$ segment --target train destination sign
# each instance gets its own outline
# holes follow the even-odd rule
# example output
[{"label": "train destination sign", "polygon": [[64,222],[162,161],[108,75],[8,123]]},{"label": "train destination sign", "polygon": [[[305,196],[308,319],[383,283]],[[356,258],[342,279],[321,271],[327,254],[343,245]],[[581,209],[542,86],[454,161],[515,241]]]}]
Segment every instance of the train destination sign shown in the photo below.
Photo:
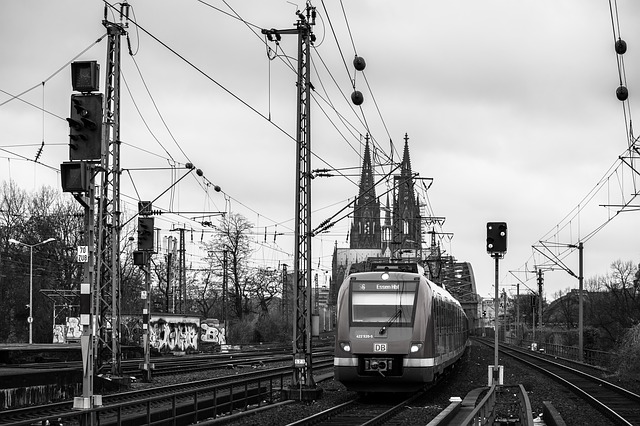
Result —
[{"label": "train destination sign", "polygon": [[406,282],[404,281],[400,281],[396,282],[352,282],[352,291],[375,292],[394,292],[411,291],[415,291],[416,287],[416,281],[410,281]]}]

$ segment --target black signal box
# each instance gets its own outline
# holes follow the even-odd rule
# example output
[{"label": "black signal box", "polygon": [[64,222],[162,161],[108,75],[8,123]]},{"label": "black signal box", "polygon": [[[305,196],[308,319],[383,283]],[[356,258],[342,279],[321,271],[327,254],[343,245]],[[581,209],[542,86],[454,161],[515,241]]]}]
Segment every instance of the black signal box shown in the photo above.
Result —
[{"label": "black signal box", "polygon": [[486,246],[487,252],[491,254],[498,253],[505,253],[507,250],[507,226],[506,222],[487,222],[487,231]]}]

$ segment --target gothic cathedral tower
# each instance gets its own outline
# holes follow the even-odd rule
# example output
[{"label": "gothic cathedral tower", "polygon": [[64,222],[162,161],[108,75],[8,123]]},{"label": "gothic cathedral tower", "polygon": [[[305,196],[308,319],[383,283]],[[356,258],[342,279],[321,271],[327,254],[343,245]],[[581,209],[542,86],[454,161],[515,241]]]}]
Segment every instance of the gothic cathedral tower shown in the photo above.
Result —
[{"label": "gothic cathedral tower", "polygon": [[359,188],[359,193],[354,206],[353,221],[350,234],[350,249],[380,249],[382,246],[382,240],[380,214],[380,203],[376,196],[369,144],[369,137],[367,133],[365,140],[365,148]]},{"label": "gothic cathedral tower", "polygon": [[421,245],[421,225],[420,210],[416,198],[414,188],[414,182],[409,153],[408,140],[408,135],[405,133],[405,143],[400,175],[394,176],[394,182],[396,190],[396,196],[394,200],[393,213],[393,239],[392,249],[394,252],[394,257],[400,257],[400,250],[412,250],[414,257],[420,249]]}]

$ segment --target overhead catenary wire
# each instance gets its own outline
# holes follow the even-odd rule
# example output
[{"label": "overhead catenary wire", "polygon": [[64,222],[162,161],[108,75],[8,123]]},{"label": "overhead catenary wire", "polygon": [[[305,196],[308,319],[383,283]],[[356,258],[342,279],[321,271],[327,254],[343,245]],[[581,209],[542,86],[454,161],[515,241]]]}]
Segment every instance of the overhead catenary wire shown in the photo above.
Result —
[{"label": "overhead catenary wire", "polygon": [[[351,77],[350,71],[345,58],[343,51],[332,23],[329,17],[324,1],[321,2],[326,15],[338,50],[346,71],[347,76],[349,77],[352,88],[355,89],[356,86],[355,77]],[[359,107],[362,118],[356,113],[356,115],[363,125],[363,126],[370,135],[373,143],[377,145],[377,141],[367,122],[362,106]],[[347,26],[349,35],[355,56],[358,56],[357,51],[346,13],[341,0],[341,6],[345,22]],[[365,77],[365,81],[370,94],[374,100],[374,104],[382,120],[385,129],[389,138],[391,139],[388,129],[378,107],[369,84]],[[393,153],[389,153],[388,159],[392,158]],[[349,101],[347,100],[351,108],[355,112]],[[379,147],[382,152],[386,151],[380,147]]]},{"label": "overhead catenary wire", "polygon": [[[255,29],[260,29],[257,25],[249,23],[249,22],[240,16],[238,12],[236,12],[226,1],[225,4],[233,13],[233,15],[225,12],[206,3],[201,1],[201,3],[205,4],[210,7],[236,19],[245,24],[254,34],[261,42],[267,44],[266,41],[259,35]],[[286,55],[277,55],[276,53],[275,57],[280,57],[281,61],[282,60],[286,59],[286,63],[289,68],[295,73],[295,67],[290,61],[290,57]],[[366,122],[366,118],[363,114],[362,124],[366,129],[370,128]],[[315,98],[319,94],[314,90],[312,94],[312,97],[318,106],[319,104]],[[332,123],[337,131],[338,129],[325,111],[321,108],[322,111],[325,115]],[[324,100],[329,106],[330,104],[333,110],[337,112],[335,107],[330,101]],[[319,157],[314,153],[312,153],[315,157],[324,162],[328,164],[324,159]],[[346,63],[344,59],[344,56],[341,51],[341,57],[346,68]],[[317,56],[321,58],[321,56],[314,45],[314,49],[316,52]],[[351,106],[343,92],[341,91],[343,94],[343,99],[347,100],[347,104]],[[269,109],[268,119],[271,120],[271,113]],[[355,44],[352,37],[352,43],[355,51]],[[322,61],[330,75],[331,73],[326,66],[323,61]],[[320,81],[320,77],[316,70],[316,75]],[[279,43],[276,43],[276,50],[279,45]],[[270,51],[268,44],[267,46],[268,52]],[[375,137],[374,139],[372,135],[372,139],[375,143]],[[336,82],[336,85],[339,89],[339,86]],[[337,43],[340,50],[339,43]],[[335,84],[335,78],[331,77],[333,78]],[[384,125],[386,129],[386,122]],[[329,20],[328,16],[326,20]],[[270,59],[274,59],[271,56]],[[270,69],[269,67],[269,72],[271,72]],[[348,67],[347,72],[348,74]],[[326,7],[325,10],[326,13]],[[346,21],[346,15],[345,18]],[[337,36],[336,39],[337,42]],[[313,64],[313,58],[312,61]],[[343,11],[344,13],[344,8]],[[335,36],[335,31],[334,34]],[[341,119],[342,121],[342,116]],[[388,134],[388,129],[387,132]],[[379,112],[379,108],[378,109]]]},{"label": "overhead catenary wire", "polygon": [[[634,163],[640,153],[636,145],[638,141],[633,135],[630,101],[627,95],[621,96],[617,90],[616,96],[621,101],[627,146],[624,152],[616,159],[603,176],[569,213],[539,240],[540,245],[550,242],[556,243],[556,248],[563,246],[564,250],[556,255],[560,261],[577,249],[577,245],[570,243],[560,243],[560,233],[568,228],[570,241],[576,239],[583,244],[593,238],[621,213],[632,208],[632,203],[639,194],[635,184],[640,173],[636,168]],[[621,35],[619,14],[617,0],[609,0],[609,7],[613,41],[615,47],[617,71],[619,90],[627,91],[627,75],[623,56],[626,52],[626,44],[623,40]],[[581,235],[580,214],[586,207],[590,205],[595,197],[602,189],[607,189],[607,205],[603,206],[607,208],[607,217],[584,235]],[[617,177],[618,186],[622,199],[622,204],[615,206],[616,210],[611,215],[610,181],[613,176]],[[628,198],[624,194],[624,184],[621,171],[627,168],[631,170],[633,190]],[[577,236],[573,236],[573,222],[577,222],[578,230]]]},{"label": "overhead catenary wire", "polygon": [[21,97],[25,94],[33,90],[47,82],[52,78],[65,69],[74,61],[96,45],[96,44],[101,42],[107,34],[105,33],[86,48],[75,56],[70,60],[63,65],[53,73],[42,81],[32,87],[31,87],[16,95],[11,95],[3,90],[3,93],[9,94],[10,98],[4,102],[0,103],[0,107],[1,107],[10,102]]},{"label": "overhead catenary wire", "polygon": [[[251,110],[267,121],[294,141],[296,139],[281,127],[249,104],[206,73],[194,64],[158,38],[149,32],[143,27],[133,20],[128,20],[146,34],[197,71],[199,73],[222,89]],[[327,161],[319,157],[315,154],[312,154],[317,158],[329,166],[332,167]],[[104,2],[112,8],[114,7],[110,5],[106,1]],[[247,23],[244,19],[241,21]]]},{"label": "overhead catenary wire", "polygon": [[[618,9],[617,0],[609,0],[609,6],[613,39],[614,44],[616,47],[616,59],[619,84],[621,89],[627,90],[627,82],[624,58],[624,54],[626,50],[626,43],[622,38],[621,34]],[[632,122],[630,101],[628,96],[623,99],[620,99],[622,103],[624,123],[627,136],[627,142],[629,146],[633,145],[635,141],[632,132]],[[618,43],[622,44],[624,47],[620,46]]]},{"label": "overhead catenary wire", "polygon": [[[171,159],[173,159],[170,152],[172,150],[168,150],[163,147],[164,150],[167,156]],[[240,203],[237,199],[232,197],[234,201],[235,201],[240,204],[241,204],[245,207],[248,207],[242,203]],[[143,31],[141,30],[140,30],[139,26],[136,25],[135,27],[137,31],[138,30]],[[151,92],[147,86],[147,91],[151,96]],[[146,151],[152,154],[156,155],[158,154],[148,151]],[[138,146],[136,146],[136,149],[142,149]],[[353,150],[354,148],[354,151],[357,151],[357,149],[352,147]],[[338,170],[341,168],[337,167],[336,166],[336,170]],[[139,72],[141,75],[142,78],[142,74],[139,69]],[[324,99],[320,101],[322,102],[326,101]],[[176,140],[176,144],[178,145],[179,148],[179,145]],[[146,86],[146,81],[145,83],[145,88]],[[137,64],[136,62],[136,66],[137,68]],[[155,107],[155,103],[154,101],[154,105]],[[245,22],[246,24],[246,21],[242,21]],[[59,117],[62,119],[64,118]],[[203,3],[205,2],[200,2]],[[228,15],[231,16],[233,15]],[[135,64],[135,59],[134,62]],[[133,100],[133,95],[132,98]],[[367,127],[369,126],[364,126]],[[346,136],[345,139],[347,138]],[[186,158],[186,153],[185,156]],[[257,26],[256,28],[258,28]],[[343,7],[344,9],[344,6]],[[353,40],[352,41],[353,43]],[[126,82],[125,83],[126,85]]]},{"label": "overhead catenary wire", "polygon": [[128,84],[125,76],[123,72],[121,72],[122,79],[135,109],[147,130],[152,137],[158,144],[163,150],[168,157],[172,160],[174,160],[173,157],[162,143],[158,138],[150,127],[140,109],[132,93]]},{"label": "overhead catenary wire", "polygon": [[[191,67],[205,78],[213,83],[225,92],[241,103],[255,113],[270,123],[276,128],[291,139],[295,140],[296,139],[280,126],[274,122],[269,120],[266,116],[219,82],[191,61],[147,30],[134,20],[130,19],[129,22],[135,25],[139,29],[159,44]],[[102,0],[110,7],[113,8],[106,0]]]}]

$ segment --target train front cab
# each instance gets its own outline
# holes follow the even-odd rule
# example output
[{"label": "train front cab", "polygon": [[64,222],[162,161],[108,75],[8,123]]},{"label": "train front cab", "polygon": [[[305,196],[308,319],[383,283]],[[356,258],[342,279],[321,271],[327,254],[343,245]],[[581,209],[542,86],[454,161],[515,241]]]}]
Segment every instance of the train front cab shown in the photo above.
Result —
[{"label": "train front cab", "polygon": [[341,382],[350,390],[366,392],[371,391],[411,391],[422,387],[433,380],[433,343],[429,337],[432,333],[431,307],[428,287],[418,274],[370,272],[352,275],[341,287],[338,297],[338,321],[336,333],[336,354],[334,360],[335,379]]}]

